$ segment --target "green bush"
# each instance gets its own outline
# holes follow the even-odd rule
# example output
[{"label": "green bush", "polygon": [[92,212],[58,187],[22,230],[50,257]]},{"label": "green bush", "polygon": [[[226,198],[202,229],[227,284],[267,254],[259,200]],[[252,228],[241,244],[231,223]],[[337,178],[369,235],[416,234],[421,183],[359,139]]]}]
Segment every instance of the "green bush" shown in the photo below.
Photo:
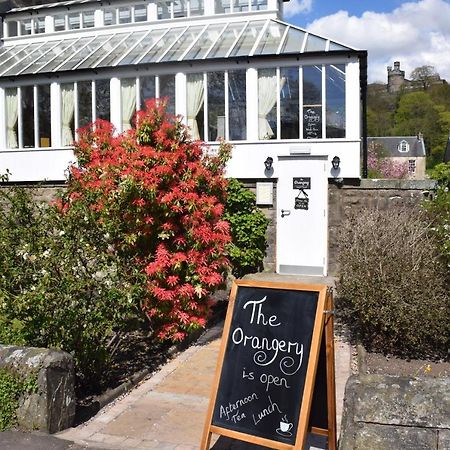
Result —
[{"label": "green bush", "polygon": [[262,269],[265,252],[267,246],[266,239],[266,232],[269,221],[264,215],[256,206],[256,202],[255,195],[249,190],[244,187],[238,180],[232,178],[228,180],[227,195],[224,218],[230,223],[230,229],[232,240],[228,247],[229,257],[233,267],[232,271],[234,276],[241,277],[246,274],[258,271]]},{"label": "green bush", "polygon": [[387,211],[371,210],[352,215],[343,225],[339,237],[339,254],[340,278],[337,286],[338,298],[336,302],[338,313],[354,334],[369,350],[395,354],[405,357],[446,357],[450,342],[448,327],[450,320],[450,296],[448,271],[439,254],[436,241],[425,219],[425,215],[415,210],[400,209]]},{"label": "green bush", "polygon": [[449,272],[450,270],[450,163],[441,163],[436,166],[430,172],[431,177],[438,181],[438,187],[435,194],[424,202],[424,206],[428,213],[432,226],[432,230],[438,240],[441,254],[446,261]]},{"label": "green bush", "polygon": [[13,427],[17,422],[16,412],[19,405],[19,400],[22,395],[35,392],[37,388],[36,376],[32,376],[25,379],[14,371],[3,368],[0,368],[0,432]]},{"label": "green bush", "polygon": [[31,190],[18,187],[0,188],[0,343],[63,349],[73,355],[79,376],[87,383],[98,383],[102,372],[109,361],[108,343],[114,330],[120,330],[135,312],[133,305],[137,303],[133,296],[138,295],[123,270],[122,266],[110,247],[108,236],[101,232],[89,209],[79,206],[62,215],[56,208],[34,201]]}]

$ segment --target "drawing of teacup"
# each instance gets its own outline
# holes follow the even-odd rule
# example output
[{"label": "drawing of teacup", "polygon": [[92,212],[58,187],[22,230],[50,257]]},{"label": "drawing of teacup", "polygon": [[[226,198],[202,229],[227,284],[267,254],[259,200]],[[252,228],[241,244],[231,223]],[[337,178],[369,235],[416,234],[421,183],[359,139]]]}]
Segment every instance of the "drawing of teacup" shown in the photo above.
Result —
[{"label": "drawing of teacup", "polygon": [[291,430],[291,429],[293,425],[292,423],[288,423],[281,421],[280,422],[280,427],[281,431],[285,433]]}]

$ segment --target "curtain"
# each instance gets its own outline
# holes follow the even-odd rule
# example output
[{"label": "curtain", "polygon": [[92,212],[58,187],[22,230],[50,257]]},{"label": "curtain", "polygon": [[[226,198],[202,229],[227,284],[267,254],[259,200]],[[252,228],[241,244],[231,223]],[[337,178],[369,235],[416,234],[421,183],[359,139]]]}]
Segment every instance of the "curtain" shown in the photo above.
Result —
[{"label": "curtain", "polygon": [[61,112],[62,126],[62,146],[71,146],[74,140],[73,131],[71,128],[71,124],[73,119],[74,113],[74,84],[61,84],[61,92],[62,108]]},{"label": "curtain", "polygon": [[204,93],[203,74],[193,74],[187,76],[187,125],[191,128],[192,138],[195,139],[199,139],[200,135],[196,118],[203,105],[204,97]]},{"label": "curtain", "polygon": [[136,107],[136,83],[135,79],[122,79],[121,82],[121,93],[122,115],[122,132],[123,132],[131,128],[131,120],[135,111]]},{"label": "curtain", "polygon": [[18,144],[16,132],[16,128],[18,117],[18,101],[17,88],[6,89],[6,110],[7,144],[7,148],[17,148]]},{"label": "curtain", "polygon": [[[276,103],[277,99],[277,83],[276,70],[271,74],[267,73],[258,75],[258,113],[259,135],[259,139],[271,139],[275,134],[269,124],[267,117]],[[280,81],[280,90],[282,89],[286,81],[286,77],[282,77]]]}]

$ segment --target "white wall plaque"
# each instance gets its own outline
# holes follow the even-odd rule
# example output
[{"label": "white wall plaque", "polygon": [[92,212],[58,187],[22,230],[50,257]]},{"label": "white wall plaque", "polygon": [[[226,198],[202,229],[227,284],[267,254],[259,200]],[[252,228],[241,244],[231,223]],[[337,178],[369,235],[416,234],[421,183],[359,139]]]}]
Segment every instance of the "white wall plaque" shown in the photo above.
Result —
[{"label": "white wall plaque", "polygon": [[256,185],[256,203],[259,205],[272,205],[273,203],[273,182],[257,182]]}]

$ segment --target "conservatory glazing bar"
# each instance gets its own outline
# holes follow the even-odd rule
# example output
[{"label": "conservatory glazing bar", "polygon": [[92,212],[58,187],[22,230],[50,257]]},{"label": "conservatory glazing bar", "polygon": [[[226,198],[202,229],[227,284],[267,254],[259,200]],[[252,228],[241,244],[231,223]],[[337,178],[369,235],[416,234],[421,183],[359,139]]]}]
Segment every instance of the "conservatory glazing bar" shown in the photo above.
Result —
[{"label": "conservatory glazing bar", "polygon": [[189,26],[130,31],[98,36],[81,37],[77,39],[69,38],[63,40],[41,41],[26,46],[22,44],[6,46],[0,49],[2,62],[0,66],[0,77],[30,74],[58,72],[67,70],[97,68],[163,62],[274,54],[296,54],[319,51],[333,52],[351,49],[307,32],[274,19],[256,20],[203,25],[194,24]]}]

